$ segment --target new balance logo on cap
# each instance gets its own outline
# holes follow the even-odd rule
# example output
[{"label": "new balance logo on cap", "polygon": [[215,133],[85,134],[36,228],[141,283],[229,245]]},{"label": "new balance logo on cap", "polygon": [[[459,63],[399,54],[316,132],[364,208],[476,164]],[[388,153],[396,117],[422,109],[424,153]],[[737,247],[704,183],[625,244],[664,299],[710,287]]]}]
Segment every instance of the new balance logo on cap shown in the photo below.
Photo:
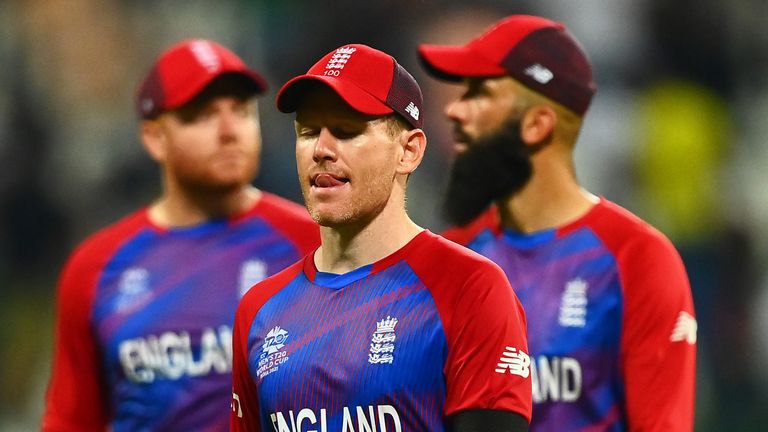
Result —
[{"label": "new balance logo on cap", "polygon": [[405,107],[405,111],[411,115],[415,120],[419,120],[419,115],[420,113],[418,107],[415,106],[413,102],[410,102],[406,108]]},{"label": "new balance logo on cap", "polygon": [[554,74],[548,69],[540,64],[537,63],[532,65],[525,69],[524,73],[532,78],[541,84],[546,84],[554,78]]},{"label": "new balance logo on cap", "polygon": [[695,318],[685,311],[681,311],[679,315],[672,333],[670,339],[671,342],[685,341],[692,345],[696,343],[697,339],[697,322]]},{"label": "new balance logo on cap", "polygon": [[527,379],[530,374],[531,359],[526,353],[513,347],[507,346],[500,359],[495,372],[502,374],[508,372],[513,375],[517,375]]}]

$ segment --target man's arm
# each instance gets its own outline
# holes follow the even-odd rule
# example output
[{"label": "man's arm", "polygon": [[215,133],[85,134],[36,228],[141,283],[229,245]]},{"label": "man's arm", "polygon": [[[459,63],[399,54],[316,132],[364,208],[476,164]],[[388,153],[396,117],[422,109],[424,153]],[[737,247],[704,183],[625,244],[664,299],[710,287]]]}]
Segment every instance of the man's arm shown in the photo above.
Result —
[{"label": "man's arm", "polygon": [[529,424],[527,420],[521,415],[514,412],[489,409],[472,409],[457,412],[449,418],[449,423],[450,431],[455,432],[527,432]]},{"label": "man's arm", "polygon": [[242,316],[248,315],[244,310],[242,302],[237,311],[233,333],[233,367],[232,371],[233,383],[233,390],[231,408],[230,423],[231,431],[236,432],[261,432],[261,426],[259,420],[259,410],[256,386],[251,377],[248,366],[248,333],[251,321]]},{"label": "man's arm", "polygon": [[[452,308],[440,313],[449,322],[447,334],[449,342],[449,351],[445,369],[447,386],[446,415],[461,427],[469,427],[472,423],[489,426],[499,421],[500,425],[514,425],[516,417],[523,417],[527,425],[531,414],[532,402],[532,388],[526,332],[526,319],[521,305],[502,270],[488,260],[487,265],[478,266],[473,275],[468,278]],[[485,417],[476,413],[499,413]]]},{"label": "man's arm", "polygon": [[622,338],[622,368],[625,382],[629,431],[693,431],[696,346],[696,323],[690,287],[682,261],[672,245],[664,238],[652,238],[633,244],[618,258],[625,295],[625,313]]},{"label": "man's arm", "polygon": [[90,319],[97,275],[97,271],[88,264],[90,257],[86,251],[80,250],[69,260],[58,283],[53,368],[46,396],[45,409],[42,420],[42,430],[46,432],[65,431],[105,431],[108,420],[108,397],[103,394],[104,385],[98,346],[91,326]]}]

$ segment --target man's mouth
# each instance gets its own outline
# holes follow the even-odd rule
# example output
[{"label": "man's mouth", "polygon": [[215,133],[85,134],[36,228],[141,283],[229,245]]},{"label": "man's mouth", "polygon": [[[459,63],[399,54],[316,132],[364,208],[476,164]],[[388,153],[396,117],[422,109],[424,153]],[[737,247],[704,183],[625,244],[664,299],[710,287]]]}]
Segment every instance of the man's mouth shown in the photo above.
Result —
[{"label": "man's mouth", "polygon": [[328,173],[321,173],[314,176],[312,180],[312,186],[323,188],[329,188],[334,187],[341,186],[349,182],[349,179],[344,177],[338,176]]}]

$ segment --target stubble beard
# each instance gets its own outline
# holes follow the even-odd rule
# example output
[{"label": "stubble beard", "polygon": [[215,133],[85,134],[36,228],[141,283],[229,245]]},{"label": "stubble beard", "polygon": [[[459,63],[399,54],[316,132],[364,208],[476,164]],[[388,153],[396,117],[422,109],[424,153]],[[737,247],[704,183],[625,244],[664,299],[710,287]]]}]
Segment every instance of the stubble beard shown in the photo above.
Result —
[{"label": "stubble beard", "polygon": [[306,208],[313,220],[321,226],[335,228],[361,226],[366,226],[381,213],[389,201],[393,186],[389,178],[373,173],[366,178],[361,178],[355,182],[368,186],[363,188],[363,193],[355,195],[342,203],[336,204],[334,209],[323,211],[319,210],[322,204],[315,203],[310,193],[311,186],[307,184],[302,189]]}]

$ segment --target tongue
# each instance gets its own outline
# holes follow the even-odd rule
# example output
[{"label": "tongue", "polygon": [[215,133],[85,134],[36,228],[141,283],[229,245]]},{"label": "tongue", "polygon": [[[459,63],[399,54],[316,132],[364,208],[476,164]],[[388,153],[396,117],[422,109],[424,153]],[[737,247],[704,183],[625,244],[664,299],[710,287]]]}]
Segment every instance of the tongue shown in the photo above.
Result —
[{"label": "tongue", "polygon": [[322,174],[317,176],[315,183],[318,187],[331,187],[343,185],[345,183],[327,174]]}]

